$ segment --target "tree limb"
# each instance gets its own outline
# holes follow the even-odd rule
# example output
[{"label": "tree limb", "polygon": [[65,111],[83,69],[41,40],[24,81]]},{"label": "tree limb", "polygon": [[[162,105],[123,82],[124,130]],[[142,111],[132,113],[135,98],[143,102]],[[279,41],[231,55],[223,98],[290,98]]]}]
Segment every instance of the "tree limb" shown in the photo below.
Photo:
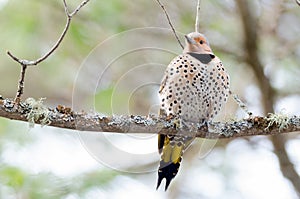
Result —
[{"label": "tree limb", "polygon": [[[264,74],[263,65],[259,57],[257,43],[258,43],[257,20],[254,15],[252,11],[254,7],[251,7],[250,1],[244,0],[236,0],[238,6],[240,11],[241,17],[243,23],[244,33],[244,43],[247,56],[245,58],[245,62],[252,68],[255,75],[257,77],[258,85],[260,88],[262,95],[262,101],[264,112],[267,113],[274,112],[274,108],[275,94],[274,90],[267,76]],[[298,196],[300,196],[300,178],[291,161],[285,148],[286,139],[283,137],[278,135],[270,137],[274,147],[274,152],[278,158],[280,167],[282,173],[293,185]],[[298,0],[295,1],[298,3]]]},{"label": "tree limb", "polygon": [[38,107],[26,102],[20,102],[18,109],[14,109],[14,102],[11,100],[2,98],[0,101],[0,117],[16,120],[28,122],[30,114],[35,113],[34,119],[35,124],[49,125],[55,127],[82,131],[105,132],[124,133],[122,134],[131,133],[166,134],[186,135],[189,133],[193,136],[210,139],[227,138],[232,138],[259,135],[272,135],[300,131],[300,116],[295,116],[291,117],[283,116],[253,117],[239,121],[228,122],[224,123],[216,122],[209,123],[208,127],[202,124],[196,124],[189,128],[175,129],[174,120],[169,120],[165,118],[159,118],[156,116],[117,116],[103,117],[98,114],[76,113],[69,108],[64,107],[60,105],[54,109],[43,107],[47,110],[47,114],[43,111],[38,112]]}]

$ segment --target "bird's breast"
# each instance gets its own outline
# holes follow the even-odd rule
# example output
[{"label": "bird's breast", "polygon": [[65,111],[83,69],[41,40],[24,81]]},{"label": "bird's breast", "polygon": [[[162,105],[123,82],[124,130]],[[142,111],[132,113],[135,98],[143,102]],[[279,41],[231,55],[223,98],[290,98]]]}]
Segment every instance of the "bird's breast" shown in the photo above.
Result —
[{"label": "bird's breast", "polygon": [[220,110],[223,105],[227,100],[229,87],[229,78],[221,62],[215,61],[215,60],[205,64],[201,62],[196,58],[187,54],[186,54],[175,57],[169,65],[166,70],[164,79],[161,86],[163,88],[160,92],[161,108],[168,114],[179,115],[183,120],[194,122],[198,122],[204,119],[209,120],[213,118]]}]

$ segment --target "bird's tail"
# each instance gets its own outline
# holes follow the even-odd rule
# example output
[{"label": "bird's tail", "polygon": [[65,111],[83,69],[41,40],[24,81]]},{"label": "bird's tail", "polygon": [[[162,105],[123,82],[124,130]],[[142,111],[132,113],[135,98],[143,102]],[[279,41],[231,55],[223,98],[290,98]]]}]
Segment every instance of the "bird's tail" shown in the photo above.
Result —
[{"label": "bird's tail", "polygon": [[182,158],[183,153],[186,148],[190,145],[194,138],[193,137],[179,136],[173,136],[159,135],[158,139],[158,143],[159,153],[161,153],[161,159],[159,168],[158,173],[158,179],[157,186],[157,190],[161,183],[164,178],[166,179],[165,190],[166,191],[167,190],[169,185],[172,180],[176,175],[178,172]]}]

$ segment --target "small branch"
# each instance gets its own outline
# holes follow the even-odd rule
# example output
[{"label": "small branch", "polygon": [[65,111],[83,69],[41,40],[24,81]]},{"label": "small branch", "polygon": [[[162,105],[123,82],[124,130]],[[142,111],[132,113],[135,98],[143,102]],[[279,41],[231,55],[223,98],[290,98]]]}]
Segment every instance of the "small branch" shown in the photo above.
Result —
[{"label": "small branch", "polygon": [[67,32],[67,31],[69,28],[71,21],[71,17],[69,16],[68,15],[67,22],[63,31],[61,35],[57,41],[51,49],[42,57],[38,59],[30,65],[36,65],[42,62],[48,58],[59,46],[64,38]]},{"label": "small branch", "polygon": [[63,0],[64,8],[66,13],[67,19],[67,23],[66,21],[65,27],[60,36],[52,48],[45,54],[41,57],[36,60],[28,61],[29,60],[20,59],[15,56],[9,51],[7,53],[12,59],[23,65],[29,66],[36,65],[42,62],[48,58],[59,46],[64,38],[68,30],[73,16],[79,12],[81,8],[89,2],[89,0],[86,0],[81,3],[72,13],[69,13],[68,7],[65,0]]},{"label": "small branch", "polygon": [[69,10],[67,5],[66,0],[63,0],[64,9],[67,16],[69,19],[70,15]]},{"label": "small branch", "polygon": [[200,26],[199,17],[200,19],[200,6],[201,0],[198,0],[197,5],[196,19],[195,22],[195,32],[199,32]]},{"label": "small branch", "polygon": [[184,47],[179,38],[176,32],[174,27],[173,26],[169,16],[164,6],[160,1],[161,0],[156,0],[157,2],[163,10],[167,18],[169,24],[174,34],[174,35],[182,49],[184,49]]},{"label": "small branch", "polygon": [[19,80],[18,86],[18,90],[16,96],[14,100],[15,104],[19,105],[18,104],[20,103],[21,97],[22,96],[24,87],[25,75],[27,67],[27,65],[23,64],[22,63],[21,76]]},{"label": "small branch", "polygon": [[295,0],[298,5],[300,6],[300,0]]},{"label": "small branch", "polygon": [[67,21],[64,29],[60,36],[52,48],[45,54],[41,57],[35,60],[29,60],[21,59],[12,54],[10,51],[7,51],[7,54],[15,61],[19,63],[22,67],[21,73],[21,77],[19,81],[18,90],[16,95],[15,102],[16,106],[19,104],[21,97],[23,93],[24,83],[25,74],[27,66],[31,66],[36,65],[46,60],[50,55],[54,53],[54,52],[59,46],[62,42],[68,30],[73,16],[79,12],[81,8],[89,2],[89,0],[86,0],[81,3],[72,13],[69,12],[67,4],[65,0],[63,0],[63,3],[67,18]]},{"label": "small branch", "polygon": [[[273,119],[274,115],[267,117],[254,117],[238,121],[222,123],[218,122],[209,123],[209,128],[214,130],[208,130],[208,127],[201,124],[195,124],[195,126],[189,129],[178,130],[174,128],[174,123],[172,120],[168,120],[154,116],[117,116],[105,117],[95,114],[77,113],[73,112],[70,108],[66,108],[60,105],[56,109],[52,109],[45,107],[29,105],[31,103],[20,102],[18,109],[14,109],[14,102],[8,99],[1,98],[0,101],[0,117],[28,122],[29,118],[37,118],[34,123],[38,124],[47,125],[56,127],[82,131],[102,132],[123,133],[123,134],[130,133],[164,134],[180,135],[181,134],[187,135],[189,131],[192,136],[211,139],[226,138],[232,138],[259,135],[273,135],[300,131],[300,117],[296,116],[284,118],[284,126],[282,123],[278,123],[279,119]],[[31,115],[36,114],[40,111],[40,115]]]},{"label": "small branch", "polygon": [[233,98],[241,109],[251,117],[253,113],[249,111],[249,110],[246,104],[239,98],[237,94],[236,94],[230,90],[229,89],[229,93]]},{"label": "small branch", "polygon": [[31,61],[23,59],[20,59],[15,56],[9,51],[7,51],[7,54],[15,61],[22,65],[27,65],[25,66],[33,65],[35,61]]},{"label": "small branch", "polygon": [[[84,0],[70,15],[72,17],[78,13],[82,7],[83,7],[90,1],[88,0]],[[64,2],[66,1],[64,0],[63,0]]]},{"label": "small branch", "polygon": [[[262,95],[262,100],[263,108],[265,113],[272,112],[274,111],[275,93],[273,88],[267,76],[264,74],[263,65],[259,55],[258,48],[258,35],[257,20],[253,12],[253,7],[251,7],[250,1],[244,0],[236,0],[237,4],[239,8],[242,20],[244,31],[244,43],[247,56],[246,55],[245,61],[253,70],[257,78],[258,84],[260,88]],[[300,177],[295,168],[292,162],[289,157],[285,147],[286,140],[281,136],[277,135],[270,138],[274,147],[274,152],[278,158],[282,174],[292,183],[296,193],[300,196]],[[297,4],[300,0],[296,0]]]}]

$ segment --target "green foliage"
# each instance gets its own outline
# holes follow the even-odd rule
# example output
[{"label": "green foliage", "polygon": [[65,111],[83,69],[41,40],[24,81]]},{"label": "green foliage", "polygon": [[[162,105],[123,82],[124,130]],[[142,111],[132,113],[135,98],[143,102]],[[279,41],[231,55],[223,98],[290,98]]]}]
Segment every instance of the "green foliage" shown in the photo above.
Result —
[{"label": "green foliage", "polygon": [[101,112],[105,114],[111,114],[112,112],[111,108],[112,106],[111,102],[112,98],[113,88],[111,87],[104,90],[102,90],[95,95],[95,97],[96,107],[97,111]]},{"label": "green foliage", "polygon": [[1,184],[11,187],[12,187],[17,190],[24,186],[25,178],[25,173],[19,169],[15,167],[9,166],[2,166],[0,168]]},{"label": "green foliage", "polygon": [[116,172],[111,170],[101,170],[103,171],[93,172],[85,174],[76,177],[71,181],[76,182],[69,188],[71,189],[70,192],[72,193],[76,193],[80,196],[84,196],[90,189],[94,187],[94,188],[99,187],[104,187],[110,183],[115,177],[119,175],[120,174]]},{"label": "green foliage", "polygon": [[21,122],[17,122],[11,123],[8,119],[0,118],[0,161],[1,159],[1,151],[2,147],[4,149],[8,147],[8,146],[12,146],[17,148],[20,147],[20,148],[32,143],[33,140],[35,139],[34,136],[26,136],[26,134],[29,130],[28,128],[28,124]]},{"label": "green foliage", "polygon": [[86,193],[93,188],[97,188],[107,186],[114,178],[118,173],[110,171],[104,170],[99,171],[85,174],[72,178],[60,178],[50,173],[40,173],[37,175],[31,175],[20,169],[19,168],[6,165],[2,165],[0,168],[0,175],[1,179],[0,184],[0,189],[1,191],[1,186],[5,186],[9,190],[17,195],[21,195],[26,196],[31,199],[52,199],[63,198],[67,196],[71,193],[80,196],[80,198],[84,198]]},{"label": "green foliage", "polygon": [[100,4],[95,2],[92,6],[93,6],[91,11],[90,14],[91,19],[99,23],[98,25],[107,29],[114,32],[119,32],[124,30],[123,25],[121,24],[123,16],[122,14],[123,12],[126,8],[124,1],[118,0],[112,0],[102,4]]},{"label": "green foliage", "polygon": [[98,92],[95,96],[95,106],[97,111],[104,114],[109,115],[113,114],[117,114],[116,112],[126,111],[127,106],[126,101],[127,103],[128,96],[129,94],[125,91],[121,93],[122,92],[114,93],[116,92],[114,87],[112,86]]}]

